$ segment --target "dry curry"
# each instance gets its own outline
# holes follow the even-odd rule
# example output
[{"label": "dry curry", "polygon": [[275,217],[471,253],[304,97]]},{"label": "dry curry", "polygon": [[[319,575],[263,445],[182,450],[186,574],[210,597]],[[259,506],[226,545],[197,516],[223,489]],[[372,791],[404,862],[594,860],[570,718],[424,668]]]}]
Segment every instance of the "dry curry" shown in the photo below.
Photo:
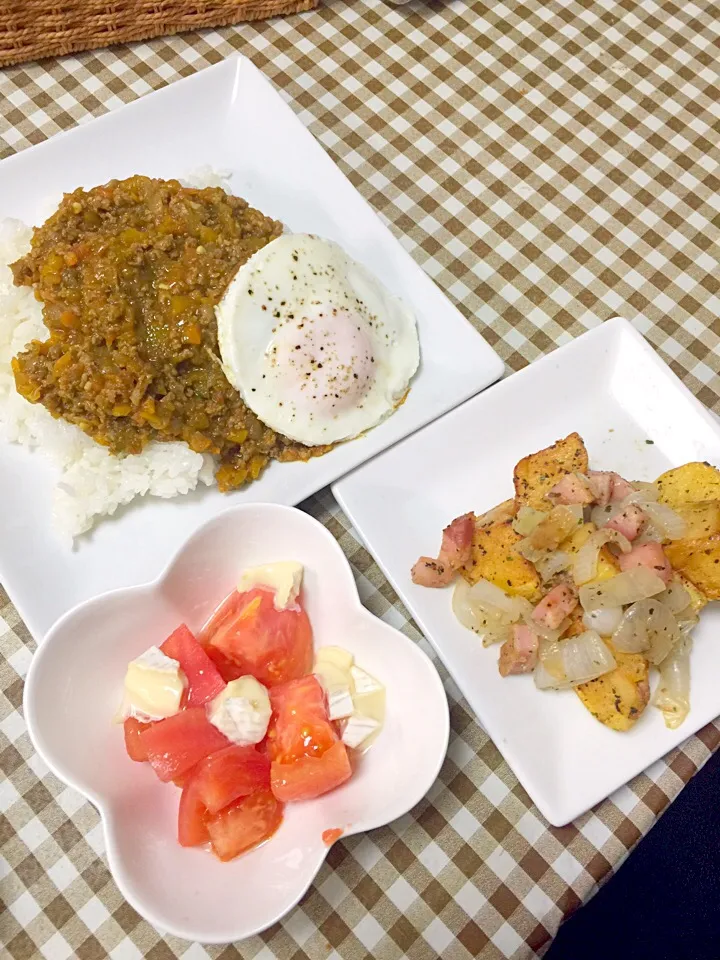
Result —
[{"label": "dry curry", "polygon": [[257,478],[269,460],[306,460],[330,448],[303,446],[272,431],[249,410],[223,373],[218,347],[215,308],[236,271],[254,253],[282,233],[282,225],[217,187],[194,189],[171,182],[137,176],[65,195],[56,213],[34,231],[31,251],[12,266],[15,284],[33,286],[50,336],[44,341],[34,341],[12,361],[17,390],[26,400],[44,405],[53,416],[75,424],[114,454],[136,454],[150,441],[185,441],[193,450],[218,457],[216,477],[219,488],[226,491]]}]

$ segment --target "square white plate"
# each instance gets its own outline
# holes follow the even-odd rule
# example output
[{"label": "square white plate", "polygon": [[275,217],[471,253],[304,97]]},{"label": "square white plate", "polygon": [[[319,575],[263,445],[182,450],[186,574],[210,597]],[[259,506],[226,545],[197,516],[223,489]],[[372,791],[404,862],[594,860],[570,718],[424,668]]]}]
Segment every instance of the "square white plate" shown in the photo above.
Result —
[{"label": "square white plate", "polygon": [[471,400],[335,484],[332,490],[367,546],[450,671],[477,716],[543,815],[555,826],[564,825],[591,807],[720,714],[720,645],[720,603],[704,609],[692,653],[692,709],[686,721],[675,732],[667,729],[659,712],[650,706],[630,733],[615,733],[594,720],[572,691],[554,694],[537,692],[531,677],[500,678],[497,668],[497,649],[484,649],[475,635],[460,625],[450,610],[452,589],[432,590],[413,585],[409,570],[419,555],[437,552],[443,527],[454,517],[472,509],[479,514],[511,496],[514,463],[575,430],[584,438],[593,468],[616,470],[631,479],[653,480],[671,466],[702,459],[720,465],[720,425],[627,322],[616,318],[584,335]]},{"label": "square white plate", "polygon": [[460,403],[502,375],[502,362],[399,244],[261,73],[245,58],[230,59],[0,163],[0,215],[37,224],[47,215],[47,201],[80,185],[91,186],[138,173],[165,178],[180,177],[204,165],[232,173],[231,189],[294,231],[315,233],[336,241],[371,270],[417,313],[422,357],[421,366],[405,405],[371,433],[309,463],[272,464],[258,482],[226,497],[209,487],[171,502],[148,498],[100,524],[95,534],[71,554],[53,535],[50,523],[50,501],[54,471],[41,455],[0,442],[0,502],[2,506],[2,536],[0,540],[0,578],[35,637],[40,639],[53,621],[75,604],[108,589],[147,581],[158,575],[164,562],[203,521],[235,503],[257,501],[296,504],[369,458]]}]

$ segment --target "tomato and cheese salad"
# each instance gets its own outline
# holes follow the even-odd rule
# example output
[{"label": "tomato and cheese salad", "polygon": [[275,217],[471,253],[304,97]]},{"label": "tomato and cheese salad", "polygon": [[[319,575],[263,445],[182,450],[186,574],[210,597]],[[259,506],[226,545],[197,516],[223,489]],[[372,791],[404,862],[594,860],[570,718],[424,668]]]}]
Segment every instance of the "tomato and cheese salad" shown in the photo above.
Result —
[{"label": "tomato and cheese salad", "polygon": [[[303,565],[289,560],[244,571],[233,594],[226,598],[197,637],[183,623],[159,646],[152,646],[128,665],[118,720],[123,722],[126,751],[133,761],[148,762],[160,780],[181,787],[178,816],[178,840],[183,847],[208,844],[221,861],[231,859],[267,840],[281,825],[284,804],[315,799],[346,782],[353,775],[354,755],[368,748],[381,731],[385,713],[385,689],[381,683],[355,663],[353,654],[339,646],[325,646],[314,651],[312,628],[301,599]],[[334,829],[326,832],[330,843],[342,832]]]},{"label": "tomato and cheese salad", "polygon": [[483,636],[483,645],[499,644],[498,668],[501,676],[532,674],[540,690],[573,689],[585,707],[603,724],[619,732],[631,729],[650,701],[651,668],[657,668],[659,680],[653,701],[671,729],[681,725],[689,711],[692,632],[706,603],[720,599],[720,469],[706,462],[689,463],[664,472],[654,483],[627,480],[616,472],[592,470],[582,438],[575,432],[552,446],[523,458],[514,468],[515,496],[479,517],[471,512],[457,518],[444,529],[438,557],[421,557],[410,571],[414,583],[428,587],[444,587],[457,578],[451,606],[460,623]]}]

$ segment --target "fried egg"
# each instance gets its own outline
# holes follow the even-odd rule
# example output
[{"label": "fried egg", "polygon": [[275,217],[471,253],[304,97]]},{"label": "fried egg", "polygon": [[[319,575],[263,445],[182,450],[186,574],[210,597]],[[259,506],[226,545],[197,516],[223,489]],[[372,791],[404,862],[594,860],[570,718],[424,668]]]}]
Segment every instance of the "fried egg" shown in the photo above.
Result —
[{"label": "fried egg", "polygon": [[337,244],[309,234],[286,234],[270,242],[241,266],[216,309],[219,347],[225,374],[250,409],[269,427],[293,440],[309,446],[330,444],[358,436],[389,416],[403,400],[420,361],[416,321],[411,311]]}]

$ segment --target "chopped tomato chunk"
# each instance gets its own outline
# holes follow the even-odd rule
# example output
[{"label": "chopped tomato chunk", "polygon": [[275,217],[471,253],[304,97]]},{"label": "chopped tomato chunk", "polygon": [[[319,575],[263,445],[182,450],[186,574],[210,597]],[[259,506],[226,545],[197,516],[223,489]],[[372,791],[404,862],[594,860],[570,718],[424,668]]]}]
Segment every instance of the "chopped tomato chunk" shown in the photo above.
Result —
[{"label": "chopped tomato chunk", "polygon": [[216,666],[185,624],[181,624],[164,642],[160,648],[167,656],[178,661],[188,681],[187,705],[192,706],[201,706],[215,697],[225,688],[225,683]]},{"label": "chopped tomato chunk", "polygon": [[198,639],[201,645],[206,648],[213,634],[219,630],[222,626],[227,624],[240,610],[242,603],[242,595],[235,589],[220,605],[210,619],[201,630]]},{"label": "chopped tomato chunk", "polygon": [[318,680],[313,674],[284,684],[271,690],[270,695],[273,713],[268,733],[270,758],[285,763],[308,756],[320,756],[338,740],[334,726],[329,722],[324,692]]},{"label": "chopped tomato chunk", "polygon": [[297,801],[313,799],[334,789],[350,778],[352,771],[345,744],[338,740],[320,756],[308,756],[285,763],[274,761],[271,767],[271,783],[273,794],[281,801]]},{"label": "chopped tomato chunk", "polygon": [[209,658],[212,662],[223,680],[226,684],[247,674],[242,667],[234,663],[230,660],[218,649],[210,645],[204,648]]},{"label": "chopped tomato chunk", "polygon": [[264,789],[268,791],[270,782],[270,762],[267,757],[257,753],[254,748],[232,745],[206,757],[188,774],[182,790],[178,816],[178,839],[182,846],[193,846],[207,842],[210,838],[207,826],[209,818],[229,806],[237,800]]},{"label": "chopped tomato chunk", "polygon": [[208,812],[205,805],[200,798],[195,780],[191,777],[183,787],[180,799],[178,815],[178,841],[183,846],[195,846],[208,842],[210,838],[206,823]]},{"label": "chopped tomato chunk", "polygon": [[306,676],[270,690],[273,715],[268,736],[272,761],[271,782],[273,793],[281,800],[304,800],[319,796],[333,789],[349,778],[352,772],[345,745],[339,741],[335,728],[329,721],[324,693],[316,677]]},{"label": "chopped tomato chunk", "polygon": [[230,745],[230,741],[208,721],[204,707],[190,707],[173,716],[154,723],[140,735],[141,745],[147,750],[148,758],[159,779],[165,782],[178,778],[205,757]]},{"label": "chopped tomato chunk", "polygon": [[269,687],[303,676],[310,671],[312,664],[312,631],[307,615],[300,605],[297,609],[275,610],[273,592],[263,589],[255,588],[241,594],[236,592],[227,599],[204,630],[200,638],[223,675],[228,676],[231,666],[237,668],[239,676],[250,674]]},{"label": "chopped tomato chunk", "polygon": [[294,715],[300,711],[327,719],[327,712],[324,691],[316,675],[310,674],[274,687],[270,692],[270,697],[273,710],[278,715]]},{"label": "chopped tomato chunk", "polygon": [[261,790],[239,800],[208,818],[207,827],[214,852],[223,861],[230,860],[266,840],[275,833],[281,823],[283,806],[273,795],[270,790]]},{"label": "chopped tomato chunk", "polygon": [[198,796],[212,815],[239,798],[250,794],[264,788],[270,788],[270,761],[268,757],[260,753],[254,747],[233,745],[212,754],[200,763],[192,777]]},{"label": "chopped tomato chunk", "polygon": [[149,723],[144,723],[132,717],[128,717],[124,722],[124,734],[126,750],[130,759],[139,762],[148,761],[147,750],[141,739],[141,734],[152,725]]}]

